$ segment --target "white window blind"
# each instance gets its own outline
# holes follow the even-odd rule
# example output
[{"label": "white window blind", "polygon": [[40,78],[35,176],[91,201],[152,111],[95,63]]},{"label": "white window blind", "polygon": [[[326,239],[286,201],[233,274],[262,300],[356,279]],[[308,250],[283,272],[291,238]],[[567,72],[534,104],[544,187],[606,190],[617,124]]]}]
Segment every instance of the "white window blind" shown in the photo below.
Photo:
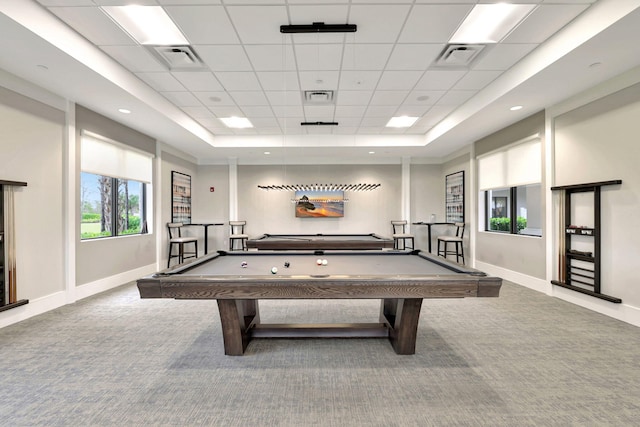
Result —
[{"label": "white window blind", "polygon": [[478,159],[479,189],[484,190],[517,186],[537,183],[541,183],[541,142],[539,138],[535,137],[513,145],[499,151],[490,153]]},{"label": "white window blind", "polygon": [[152,155],[100,137],[83,130],[81,137],[81,167],[82,171],[121,179],[133,180],[146,183],[151,183],[152,179]]}]

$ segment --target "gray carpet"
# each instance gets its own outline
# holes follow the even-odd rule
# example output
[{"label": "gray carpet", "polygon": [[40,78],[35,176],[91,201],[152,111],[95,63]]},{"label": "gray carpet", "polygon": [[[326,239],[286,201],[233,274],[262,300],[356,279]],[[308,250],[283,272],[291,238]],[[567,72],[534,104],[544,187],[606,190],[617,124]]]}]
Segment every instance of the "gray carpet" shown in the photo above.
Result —
[{"label": "gray carpet", "polygon": [[[140,300],[134,284],[129,284],[0,330],[0,425],[13,426],[551,426],[631,426],[640,423],[640,329],[507,282],[499,299],[424,300],[415,356],[397,356],[385,339],[254,340],[243,357],[224,356],[216,301]],[[261,315],[263,322],[312,321],[326,322],[377,321],[379,301],[261,301]]]}]

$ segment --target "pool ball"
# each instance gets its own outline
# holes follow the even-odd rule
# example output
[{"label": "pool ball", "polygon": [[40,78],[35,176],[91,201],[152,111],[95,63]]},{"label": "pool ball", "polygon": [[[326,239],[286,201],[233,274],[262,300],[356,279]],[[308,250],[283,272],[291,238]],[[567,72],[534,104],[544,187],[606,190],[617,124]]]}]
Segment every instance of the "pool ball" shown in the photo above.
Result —
[{"label": "pool ball", "polygon": [[322,265],[322,259],[317,259],[316,263],[318,264],[316,265]]},{"label": "pool ball", "polygon": [[276,274],[278,270],[277,269],[276,267],[272,267],[271,272],[272,274]]},{"label": "pool ball", "polygon": [[322,265],[326,266],[327,264],[328,266],[328,260],[324,259],[322,261]]},{"label": "pool ball", "polygon": [[249,264],[245,261],[243,261],[242,263],[241,261],[241,266],[242,268],[246,268],[248,265]]},{"label": "pool ball", "polygon": [[286,268],[290,267],[290,263],[288,262],[284,262],[284,267]]}]

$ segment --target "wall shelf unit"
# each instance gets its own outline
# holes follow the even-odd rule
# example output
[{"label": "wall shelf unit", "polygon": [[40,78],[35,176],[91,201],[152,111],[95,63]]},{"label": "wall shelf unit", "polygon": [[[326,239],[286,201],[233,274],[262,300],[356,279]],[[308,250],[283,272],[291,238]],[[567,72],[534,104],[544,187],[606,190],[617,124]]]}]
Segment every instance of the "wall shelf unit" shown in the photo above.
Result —
[{"label": "wall shelf unit", "polygon": [[[15,285],[15,271],[10,271],[10,266],[7,265],[7,250],[6,246],[9,239],[15,238],[15,236],[10,236],[11,229],[5,229],[5,215],[7,215],[5,203],[5,187],[10,186],[15,186],[20,187],[27,186],[27,182],[0,180],[0,312],[13,308],[27,304],[29,301],[25,299],[17,300],[15,296],[16,292]],[[8,279],[13,274],[13,280]]]},{"label": "wall shelf unit", "polygon": [[[559,247],[559,280],[551,280],[552,284],[595,297],[614,303],[621,303],[622,299],[601,293],[601,187],[622,184],[621,179],[601,182],[551,187],[551,191],[561,191],[560,222],[561,228]],[[575,194],[593,192],[593,225],[586,226],[576,225],[572,216],[572,198]],[[578,239],[591,239],[587,246],[592,250],[577,250],[574,245]]]}]

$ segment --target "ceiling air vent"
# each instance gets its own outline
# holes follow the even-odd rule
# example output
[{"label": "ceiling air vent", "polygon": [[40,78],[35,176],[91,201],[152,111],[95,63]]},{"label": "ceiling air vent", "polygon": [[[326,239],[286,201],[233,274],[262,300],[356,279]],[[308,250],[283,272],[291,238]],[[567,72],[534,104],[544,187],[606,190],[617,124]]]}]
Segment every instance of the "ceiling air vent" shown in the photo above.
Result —
[{"label": "ceiling air vent", "polygon": [[304,91],[304,103],[308,105],[321,105],[332,104],[334,101],[334,91],[330,90],[316,90],[314,91]]},{"label": "ceiling air vent", "polygon": [[173,46],[149,46],[149,48],[154,55],[159,59],[171,70],[199,70],[204,68],[204,64],[192,47],[188,45],[175,45]]},{"label": "ceiling air vent", "polygon": [[477,57],[485,47],[485,45],[471,44],[449,44],[445,48],[437,59],[434,65],[439,68],[468,68],[473,60],[477,58]]}]

